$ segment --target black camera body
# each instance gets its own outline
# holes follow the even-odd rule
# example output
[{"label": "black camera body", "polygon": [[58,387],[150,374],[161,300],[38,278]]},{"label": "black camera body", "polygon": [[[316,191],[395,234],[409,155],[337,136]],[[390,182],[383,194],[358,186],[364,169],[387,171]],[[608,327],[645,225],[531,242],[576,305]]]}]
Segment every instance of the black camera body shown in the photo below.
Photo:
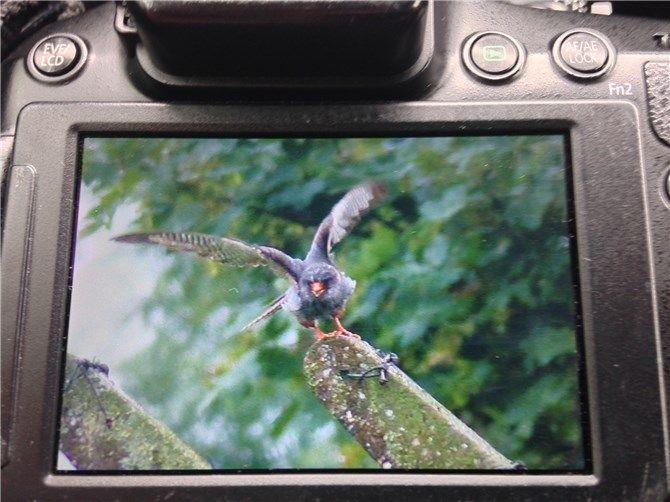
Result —
[{"label": "black camera body", "polygon": [[[505,3],[427,2],[178,2],[103,3],[76,17],[50,24],[21,42],[3,62],[2,107],[3,183],[2,296],[2,485],[7,500],[115,500],[119,498],[233,499],[470,500],[663,500],[670,482],[668,427],[670,308],[670,60],[666,19],[547,10]],[[68,305],[81,143],[85,136],[348,137],[352,136],[563,134],[571,171],[570,194],[581,309],[584,402],[588,413],[588,472],[551,474],[517,473],[351,473],[339,472],[229,473],[83,474],[55,472],[56,438]]]}]

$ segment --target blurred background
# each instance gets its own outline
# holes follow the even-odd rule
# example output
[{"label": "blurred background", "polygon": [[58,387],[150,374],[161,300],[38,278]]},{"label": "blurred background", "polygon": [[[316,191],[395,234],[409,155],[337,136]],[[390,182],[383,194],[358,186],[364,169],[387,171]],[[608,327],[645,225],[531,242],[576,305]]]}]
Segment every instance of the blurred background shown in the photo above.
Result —
[{"label": "blurred background", "polygon": [[514,136],[506,137],[313,139],[191,139],[91,138],[85,139],[68,344],[68,352],[109,364],[111,378],[157,419],[161,420],[218,469],[339,468],[378,468],[367,454],[325,410],[309,390],[302,374],[302,359],[313,335],[284,312],[251,333],[240,330],[289,285],[267,270],[230,268],[161,249],[110,242],[111,237],[133,231],[187,231],[225,235],[280,248],[296,257],[304,257],[317,225],[346,190],[365,180],[385,180],[392,189],[392,196],[335,249],[338,263],[358,283],[343,324],[381,350],[397,352],[402,369],[508,458],[522,461],[529,469],[576,470],[584,467],[575,325],[563,143],[561,136]]}]

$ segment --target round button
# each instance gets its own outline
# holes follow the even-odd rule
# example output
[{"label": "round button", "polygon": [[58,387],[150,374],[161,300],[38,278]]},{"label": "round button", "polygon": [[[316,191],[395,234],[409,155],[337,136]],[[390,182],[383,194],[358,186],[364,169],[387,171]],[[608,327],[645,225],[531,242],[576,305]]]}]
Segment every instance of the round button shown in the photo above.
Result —
[{"label": "round button", "polygon": [[608,50],[604,42],[596,36],[589,33],[581,32],[577,32],[570,35],[563,40],[560,46],[560,56],[565,64],[574,70],[579,72],[590,73],[596,72],[605,66],[609,57]]},{"label": "round button", "polygon": [[512,69],[516,64],[519,58],[519,52],[514,44],[508,37],[497,34],[485,34],[478,38],[471,46],[470,53],[473,63],[483,72],[496,75],[505,73]]},{"label": "round button", "polygon": [[523,46],[513,38],[503,33],[490,31],[474,33],[465,40],[461,54],[463,63],[469,72],[482,80],[494,82],[500,82],[513,76],[524,66],[526,54]]},{"label": "round button", "polygon": [[77,65],[80,57],[80,53],[79,48],[75,41],[67,37],[61,36],[55,36],[47,39],[41,42],[36,48],[33,54],[32,58],[35,68],[42,74],[48,76],[59,76],[65,74]]},{"label": "round button", "polygon": [[552,54],[554,61],[558,67],[568,75],[582,79],[594,79],[607,73],[615,64],[616,54],[614,47],[608,39],[602,34],[593,30],[582,28],[576,28],[565,32],[557,38],[553,45]]}]

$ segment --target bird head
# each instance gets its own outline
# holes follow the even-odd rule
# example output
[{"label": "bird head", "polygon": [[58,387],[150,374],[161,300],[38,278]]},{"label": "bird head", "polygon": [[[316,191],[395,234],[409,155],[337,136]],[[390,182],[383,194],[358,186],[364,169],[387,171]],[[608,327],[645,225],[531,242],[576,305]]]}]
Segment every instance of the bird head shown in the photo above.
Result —
[{"label": "bird head", "polygon": [[334,267],[325,264],[316,267],[305,274],[304,280],[304,284],[311,295],[316,298],[320,298],[327,294],[339,281],[339,275],[340,275]]},{"label": "bird head", "polygon": [[325,282],[319,281],[314,281],[310,283],[310,290],[313,295],[317,298],[321,297],[324,293],[326,293],[328,288]]}]

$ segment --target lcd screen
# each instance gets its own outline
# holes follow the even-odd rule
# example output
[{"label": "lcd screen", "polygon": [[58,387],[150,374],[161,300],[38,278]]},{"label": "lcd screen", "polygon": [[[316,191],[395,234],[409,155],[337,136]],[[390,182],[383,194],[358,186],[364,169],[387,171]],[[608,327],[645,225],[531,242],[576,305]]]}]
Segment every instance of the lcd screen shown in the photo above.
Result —
[{"label": "lcd screen", "polygon": [[565,137],[559,135],[366,138],[85,138],[83,144],[57,454],[59,471],[257,471],[293,469],[464,471],[583,471],[589,468],[580,375],[580,328]]}]

